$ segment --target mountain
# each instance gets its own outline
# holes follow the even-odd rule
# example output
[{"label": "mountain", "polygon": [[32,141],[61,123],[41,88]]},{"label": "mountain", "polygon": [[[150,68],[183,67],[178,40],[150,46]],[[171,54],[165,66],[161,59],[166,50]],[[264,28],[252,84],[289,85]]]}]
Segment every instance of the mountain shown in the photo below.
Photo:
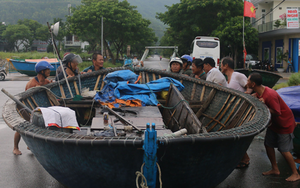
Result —
[{"label": "mountain", "polygon": [[[24,18],[36,20],[42,24],[46,24],[46,22],[51,22],[55,18],[61,18],[65,19],[65,17],[68,13],[68,4],[71,4],[73,6],[80,5],[81,1],[79,0],[0,0],[0,23],[4,22],[7,24],[16,24],[19,19],[24,19]],[[180,0],[127,0],[132,5],[137,6],[137,10],[141,13],[144,18],[149,19],[152,23],[149,27],[153,28],[158,38],[163,37],[163,33],[166,27],[164,24],[155,18],[156,12],[165,12],[166,10],[165,5],[171,5],[180,2]]]}]

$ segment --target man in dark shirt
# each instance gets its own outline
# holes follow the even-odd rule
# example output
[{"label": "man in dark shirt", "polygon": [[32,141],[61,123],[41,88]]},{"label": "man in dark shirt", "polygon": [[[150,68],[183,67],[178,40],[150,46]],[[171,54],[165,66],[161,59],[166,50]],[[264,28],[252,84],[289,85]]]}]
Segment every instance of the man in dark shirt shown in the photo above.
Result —
[{"label": "man in dark shirt", "polygon": [[93,65],[86,68],[82,71],[83,75],[85,73],[96,71],[98,70],[105,69],[103,66],[104,61],[103,56],[99,53],[95,53],[92,55],[92,59]]}]

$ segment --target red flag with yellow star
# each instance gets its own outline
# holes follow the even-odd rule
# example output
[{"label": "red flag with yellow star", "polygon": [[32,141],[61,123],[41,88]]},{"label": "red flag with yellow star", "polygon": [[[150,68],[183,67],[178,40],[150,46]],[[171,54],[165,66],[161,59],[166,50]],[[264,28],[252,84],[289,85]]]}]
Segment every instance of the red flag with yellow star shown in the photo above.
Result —
[{"label": "red flag with yellow star", "polygon": [[244,17],[251,17],[256,18],[256,9],[252,3],[247,1],[244,1]]}]

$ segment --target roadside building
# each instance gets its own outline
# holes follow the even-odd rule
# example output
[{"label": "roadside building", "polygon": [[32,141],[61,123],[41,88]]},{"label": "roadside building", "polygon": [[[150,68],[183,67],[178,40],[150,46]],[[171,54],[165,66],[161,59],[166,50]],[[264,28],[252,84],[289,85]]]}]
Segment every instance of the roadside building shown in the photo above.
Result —
[{"label": "roadside building", "polygon": [[[286,61],[282,60],[282,56],[279,54],[287,54],[287,58],[291,57],[293,62],[293,67],[296,73],[299,69],[300,59],[300,30],[299,26],[300,14],[297,12],[300,12],[300,1],[298,0],[252,0],[252,2],[257,9],[256,12],[256,19],[252,19],[253,26],[258,30],[259,34],[259,47],[258,56],[262,61],[267,60],[273,64],[276,70],[282,66],[285,70],[288,65]],[[295,23],[291,23],[292,20]]]}]

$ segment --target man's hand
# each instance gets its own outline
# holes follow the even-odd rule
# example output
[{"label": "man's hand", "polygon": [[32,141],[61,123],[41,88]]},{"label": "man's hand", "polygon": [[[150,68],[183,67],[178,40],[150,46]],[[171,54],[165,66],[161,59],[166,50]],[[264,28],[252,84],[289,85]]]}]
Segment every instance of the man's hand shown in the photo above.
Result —
[{"label": "man's hand", "polygon": [[259,101],[263,102],[264,104],[265,102],[265,100],[263,98],[259,98]]},{"label": "man's hand", "polygon": [[90,69],[86,72],[89,73],[93,71]]}]

